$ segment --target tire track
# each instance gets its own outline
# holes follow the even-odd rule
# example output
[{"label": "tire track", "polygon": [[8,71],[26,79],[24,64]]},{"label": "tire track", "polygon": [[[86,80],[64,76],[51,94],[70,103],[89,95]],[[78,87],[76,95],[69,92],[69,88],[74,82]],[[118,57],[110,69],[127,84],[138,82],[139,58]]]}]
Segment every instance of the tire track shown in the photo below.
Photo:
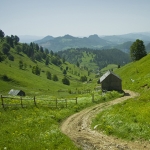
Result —
[{"label": "tire track", "polygon": [[125,90],[125,96],[114,100],[109,102],[99,104],[95,106],[90,107],[85,109],[80,112],[73,115],[69,117],[62,123],[61,127],[61,131],[72,139],[77,146],[82,148],[84,150],[144,150],[149,150],[150,148],[150,142],[139,141],[131,142],[132,141],[127,142],[112,136],[108,136],[102,133],[95,130],[92,130],[90,127],[92,119],[97,114],[107,108],[111,106],[122,102],[130,98],[134,98],[134,97],[138,96],[138,94],[128,90]]}]

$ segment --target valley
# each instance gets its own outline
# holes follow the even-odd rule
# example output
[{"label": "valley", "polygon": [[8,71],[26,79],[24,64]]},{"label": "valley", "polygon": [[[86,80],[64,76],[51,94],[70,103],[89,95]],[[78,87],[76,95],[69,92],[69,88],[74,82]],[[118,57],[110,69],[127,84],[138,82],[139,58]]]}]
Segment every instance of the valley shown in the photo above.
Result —
[{"label": "valley", "polygon": [[[0,140],[0,149],[75,149],[89,149],[100,148],[107,149],[111,147],[118,149],[136,149],[149,148],[149,132],[150,116],[149,112],[150,106],[150,66],[150,56],[147,49],[147,54],[140,59],[135,61],[131,60],[129,52],[121,50],[121,45],[116,48],[108,48],[103,50],[91,48],[80,47],[73,47],[70,44],[66,50],[59,46],[59,51],[42,47],[36,43],[32,42],[28,44],[19,42],[18,35],[0,37],[0,95],[12,97],[9,101],[9,105],[7,108],[7,98],[5,102],[6,107],[0,107],[0,123],[1,129],[0,134],[4,136]],[[123,90],[127,89],[128,96],[116,91],[112,91],[104,93],[97,82],[99,79],[107,70],[111,70],[121,78]],[[17,99],[21,96],[11,96],[7,94],[11,89],[22,90],[27,94],[24,98],[33,99],[34,95],[38,100],[37,106],[35,106],[33,101],[24,102],[26,107],[17,106]],[[78,102],[72,101],[68,101],[66,108],[66,103],[58,105],[58,107],[51,107],[50,100],[71,99],[78,98]],[[69,42],[75,38],[68,35],[65,38],[60,40],[64,43]],[[88,40],[94,40],[96,44],[100,40],[96,35],[88,37]],[[92,137],[95,141],[95,135],[98,140],[91,143]],[[131,43],[126,43],[129,49]],[[54,40],[52,37],[46,37]],[[107,42],[103,38],[103,42]],[[112,140],[112,143],[107,142]],[[84,42],[80,42],[82,43],[84,47]],[[43,100],[47,100],[45,103]],[[76,130],[71,129],[76,128]]]}]

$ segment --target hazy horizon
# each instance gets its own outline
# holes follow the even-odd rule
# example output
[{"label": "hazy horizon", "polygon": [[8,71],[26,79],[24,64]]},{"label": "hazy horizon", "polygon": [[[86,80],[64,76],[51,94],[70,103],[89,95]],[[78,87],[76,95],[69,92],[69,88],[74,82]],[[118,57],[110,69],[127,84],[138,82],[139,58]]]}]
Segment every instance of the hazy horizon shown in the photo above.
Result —
[{"label": "hazy horizon", "polygon": [[7,35],[16,35],[20,36],[24,35],[28,35],[44,37],[49,35],[54,37],[63,36],[67,34],[77,37],[87,37],[90,35],[96,34],[100,36],[107,35],[119,35],[133,33],[146,32],[150,32],[150,22],[149,17],[150,11],[149,7],[150,5],[150,0],[128,0],[124,1],[118,0],[78,0],[74,1],[66,0],[31,0],[33,1],[28,0],[24,1],[20,0],[13,0],[13,2],[10,0],[1,0],[1,6],[0,12],[1,24],[0,29]]},{"label": "hazy horizon", "polygon": [[[43,37],[43,38],[47,36],[51,36],[55,38],[56,37],[62,37],[66,35],[69,35],[75,37],[88,37],[91,35],[83,36],[76,36],[69,34],[63,34],[65,35],[60,35],[56,36],[50,35],[41,36],[35,35],[17,35],[20,36],[24,37],[22,36],[26,37],[24,36],[38,37]],[[121,34],[117,34],[107,35],[99,35],[95,33],[96,34],[90,34],[93,35],[98,35],[99,37],[106,36],[117,36],[121,35],[134,34],[138,34],[142,33],[140,34],[146,33],[150,33],[150,31],[147,31],[143,32],[133,32]]]}]

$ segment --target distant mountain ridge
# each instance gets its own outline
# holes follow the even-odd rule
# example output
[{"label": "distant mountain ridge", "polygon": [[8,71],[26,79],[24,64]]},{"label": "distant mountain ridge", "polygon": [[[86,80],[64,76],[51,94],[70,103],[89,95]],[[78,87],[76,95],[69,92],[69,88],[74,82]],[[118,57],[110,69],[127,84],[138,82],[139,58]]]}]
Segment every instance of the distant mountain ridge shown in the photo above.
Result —
[{"label": "distant mountain ridge", "polygon": [[35,41],[38,43],[46,42],[47,41],[55,39],[53,38],[55,37],[49,35],[47,36],[42,39]]},{"label": "distant mountain ridge", "polygon": [[94,34],[96,35],[91,35],[88,37],[78,38],[80,37],[74,37],[70,35],[66,35],[61,37],[52,38],[48,40],[47,39],[46,37],[40,40],[36,41],[33,41],[36,43],[45,48],[49,48],[47,49],[55,51],[65,50],[69,48],[81,48],[85,47],[88,48],[99,49],[106,45],[111,45],[111,42],[105,40],[101,38],[98,35]]},{"label": "distant mountain ridge", "polygon": [[129,52],[129,48],[133,42],[137,39],[143,40],[145,44],[146,47],[149,42],[150,44],[150,32],[144,32],[142,33],[132,33],[121,35],[103,36],[98,36],[97,34],[91,35],[88,37],[82,37],[84,38],[79,37],[75,37],[67,34],[67,35],[56,37],[51,36],[47,36],[40,40],[34,41],[36,43],[43,47],[53,51],[55,52],[68,49],[71,48],[84,48],[99,49],[118,48],[123,51],[125,52]]},{"label": "distant mountain ridge", "polygon": [[143,32],[141,33],[132,33],[120,35],[116,35],[104,36],[100,36],[101,38],[114,43],[121,44],[125,42],[131,41],[135,41],[137,39],[143,40],[145,43],[146,45],[149,41],[150,43],[150,32]]}]

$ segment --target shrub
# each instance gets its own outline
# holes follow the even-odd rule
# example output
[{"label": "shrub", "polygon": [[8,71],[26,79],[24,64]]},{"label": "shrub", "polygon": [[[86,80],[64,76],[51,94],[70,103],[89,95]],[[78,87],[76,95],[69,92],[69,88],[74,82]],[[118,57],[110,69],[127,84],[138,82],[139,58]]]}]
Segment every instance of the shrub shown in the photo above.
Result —
[{"label": "shrub", "polygon": [[22,50],[21,48],[18,44],[15,48],[15,49],[18,55]]},{"label": "shrub", "polygon": [[10,80],[8,76],[4,74],[4,75],[1,76],[1,79],[4,81],[10,81],[11,79]]},{"label": "shrub", "polygon": [[54,74],[53,77],[53,81],[58,81],[58,79],[57,75]]},{"label": "shrub", "polygon": [[23,69],[23,61],[21,59],[19,62],[19,69]]},{"label": "shrub", "polygon": [[10,46],[6,43],[5,42],[2,46],[2,51],[5,55],[9,55],[8,54],[10,50]]},{"label": "shrub", "polygon": [[8,58],[9,60],[14,61],[14,56],[10,54],[9,53]]},{"label": "shrub", "polygon": [[47,79],[50,79],[51,81],[51,74],[48,70],[46,73]]},{"label": "shrub", "polygon": [[6,56],[5,58],[5,55],[0,52],[0,61],[1,63],[4,59],[5,61]]},{"label": "shrub", "polygon": [[66,85],[70,85],[70,83],[69,78],[68,80],[65,76],[62,80],[62,83]]},{"label": "shrub", "polygon": [[32,71],[33,74],[40,75],[40,73],[41,69],[37,66],[33,66]]},{"label": "shrub", "polygon": [[80,80],[83,82],[87,81],[87,77],[85,76],[81,76]]}]

